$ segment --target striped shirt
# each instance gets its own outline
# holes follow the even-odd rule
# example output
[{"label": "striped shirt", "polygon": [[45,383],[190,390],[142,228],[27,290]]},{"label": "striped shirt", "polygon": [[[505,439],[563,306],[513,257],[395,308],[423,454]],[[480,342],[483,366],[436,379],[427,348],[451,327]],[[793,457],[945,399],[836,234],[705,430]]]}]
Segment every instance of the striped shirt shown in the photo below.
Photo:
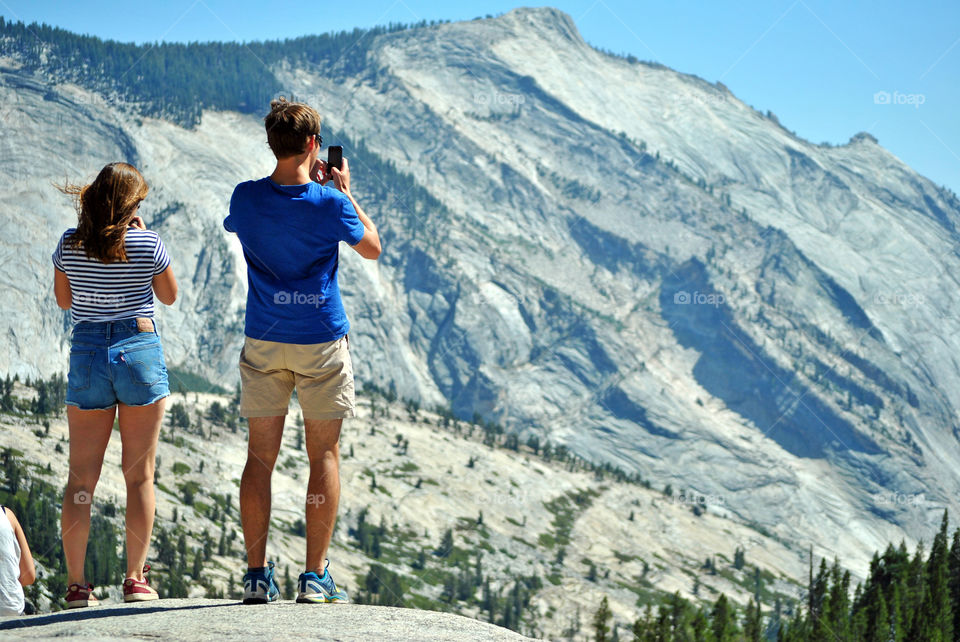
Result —
[{"label": "striped shirt", "polygon": [[154,300],[152,288],[152,278],[166,270],[170,262],[163,243],[157,232],[132,228],[126,232],[125,239],[126,262],[105,263],[87,257],[83,249],[67,244],[66,240],[76,229],[71,227],[62,236],[52,257],[55,268],[65,273],[70,283],[72,295],[71,319],[74,324],[83,321],[110,321],[140,317],[154,317]]}]

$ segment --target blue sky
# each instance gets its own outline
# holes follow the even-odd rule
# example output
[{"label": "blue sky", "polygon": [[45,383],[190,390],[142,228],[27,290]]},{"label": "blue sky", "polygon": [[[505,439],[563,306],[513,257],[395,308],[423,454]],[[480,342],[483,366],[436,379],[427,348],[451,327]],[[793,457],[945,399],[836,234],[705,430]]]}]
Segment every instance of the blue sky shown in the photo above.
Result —
[{"label": "blue sky", "polygon": [[[785,127],[814,142],[843,143],[860,130],[872,133],[880,143],[934,182],[960,191],[960,2],[933,0],[912,5],[897,0],[744,0],[740,2],[693,1],[557,0],[548,4],[571,14],[587,42],[606,49],[662,63],[672,68],[726,84],[739,98],[761,110],[774,112]],[[345,3],[273,3],[262,0],[165,0],[161,2],[0,0],[0,14],[8,19],[43,22],[81,33],[134,42],[273,39],[395,22],[441,19],[459,20],[503,12],[523,4],[505,1],[370,0]],[[877,101],[877,92],[886,92],[889,102]]]}]

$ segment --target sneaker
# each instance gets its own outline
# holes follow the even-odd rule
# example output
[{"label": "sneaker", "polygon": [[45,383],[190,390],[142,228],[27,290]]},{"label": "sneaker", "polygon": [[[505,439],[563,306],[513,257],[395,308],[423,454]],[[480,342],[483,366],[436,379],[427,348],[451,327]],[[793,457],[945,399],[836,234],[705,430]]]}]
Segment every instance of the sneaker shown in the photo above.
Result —
[{"label": "sneaker", "polygon": [[150,565],[146,564],[143,569],[144,580],[140,581],[129,577],[125,579],[123,586],[124,602],[135,602],[155,600],[159,598],[157,591],[148,585],[146,574],[150,569]]},{"label": "sneaker", "polygon": [[243,604],[264,604],[278,600],[280,596],[279,591],[274,579],[274,563],[270,561],[265,571],[249,572],[243,577],[244,589]]},{"label": "sneaker", "polygon": [[[348,603],[349,599],[346,591],[338,588],[335,583],[326,566],[322,577],[313,572],[302,573],[299,577],[299,592],[296,602],[301,603]],[[325,565],[329,567],[329,559]]]},{"label": "sneaker", "polygon": [[100,601],[93,595],[94,586],[88,583],[85,587],[78,584],[72,584],[68,587],[68,591],[65,599],[67,609],[98,606]]}]

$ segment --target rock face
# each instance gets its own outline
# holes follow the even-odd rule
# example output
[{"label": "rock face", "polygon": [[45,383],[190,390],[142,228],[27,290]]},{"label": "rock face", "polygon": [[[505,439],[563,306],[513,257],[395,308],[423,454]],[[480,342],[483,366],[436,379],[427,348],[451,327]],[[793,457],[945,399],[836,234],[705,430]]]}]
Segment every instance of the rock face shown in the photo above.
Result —
[{"label": "rock face", "polygon": [[139,640],[144,639],[210,641],[248,638],[256,632],[272,640],[349,640],[436,641],[518,641],[531,639],[502,628],[458,615],[420,610],[350,604],[328,605],[308,605],[287,601],[266,605],[245,605],[232,600],[192,599],[166,599],[155,602],[109,606],[8,619],[0,622],[0,636],[20,639],[68,637],[78,640]]},{"label": "rock face", "polygon": [[[353,327],[358,377],[428,404],[450,404],[461,416],[475,414],[686,488],[726,497],[728,509],[784,537],[824,542],[843,559],[865,561],[866,552],[932,531],[943,508],[960,508],[956,414],[960,401],[960,304],[954,296],[960,203],[863,134],[841,147],[813,146],[735,98],[726,88],[663,67],[610,57],[586,45],[568,16],[551,9],[520,10],[495,18],[379,35],[357,58],[324,69],[281,64],[274,73],[292,93],[317,105],[354,159],[355,191],[383,232],[385,256],[375,265],[344,250],[340,277]],[[234,183],[267,173],[271,166],[258,117],[208,111],[194,131],[131,113],[85,90],[19,74],[11,62],[2,74],[0,168],[14,183],[1,194],[4,315],[0,322],[0,369],[23,374],[53,373],[66,365],[67,322],[52,303],[49,252],[73,215],[50,181],[86,178],[104,163],[121,157],[139,165],[153,188],[143,213],[168,244],[182,285],[182,300],[159,317],[170,361],[232,387],[242,328],[245,277],[238,245],[220,227]]]}]

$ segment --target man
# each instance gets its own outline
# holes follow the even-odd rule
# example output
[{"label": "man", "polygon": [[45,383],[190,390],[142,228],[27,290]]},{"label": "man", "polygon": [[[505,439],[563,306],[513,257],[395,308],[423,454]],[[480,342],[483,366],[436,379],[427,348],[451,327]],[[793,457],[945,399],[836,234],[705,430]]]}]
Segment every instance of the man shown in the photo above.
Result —
[{"label": "man", "polygon": [[[241,415],[249,420],[248,456],[240,487],[240,511],[249,568],[244,578],[244,604],[269,603],[279,598],[272,562],[266,563],[266,547],[271,507],[271,477],[280,449],[285,416],[292,391],[296,388],[304,419],[305,440],[310,468],[306,502],[306,569],[300,576],[297,603],[347,602],[346,592],[339,590],[324,563],[333,531],[339,499],[339,438],[343,418],[354,416],[354,381],[347,334],[350,327],[342,303],[337,279],[339,244],[343,240],[366,259],[377,259],[381,250],[377,229],[351,194],[348,161],[342,160],[342,169],[331,168],[318,158],[321,141],[319,113],[305,104],[274,100],[265,121],[268,143],[277,160],[271,176],[237,185],[223,227],[239,236],[247,265],[248,283],[244,346],[240,356],[241,390]],[[336,189],[326,186],[331,179]]]}]

